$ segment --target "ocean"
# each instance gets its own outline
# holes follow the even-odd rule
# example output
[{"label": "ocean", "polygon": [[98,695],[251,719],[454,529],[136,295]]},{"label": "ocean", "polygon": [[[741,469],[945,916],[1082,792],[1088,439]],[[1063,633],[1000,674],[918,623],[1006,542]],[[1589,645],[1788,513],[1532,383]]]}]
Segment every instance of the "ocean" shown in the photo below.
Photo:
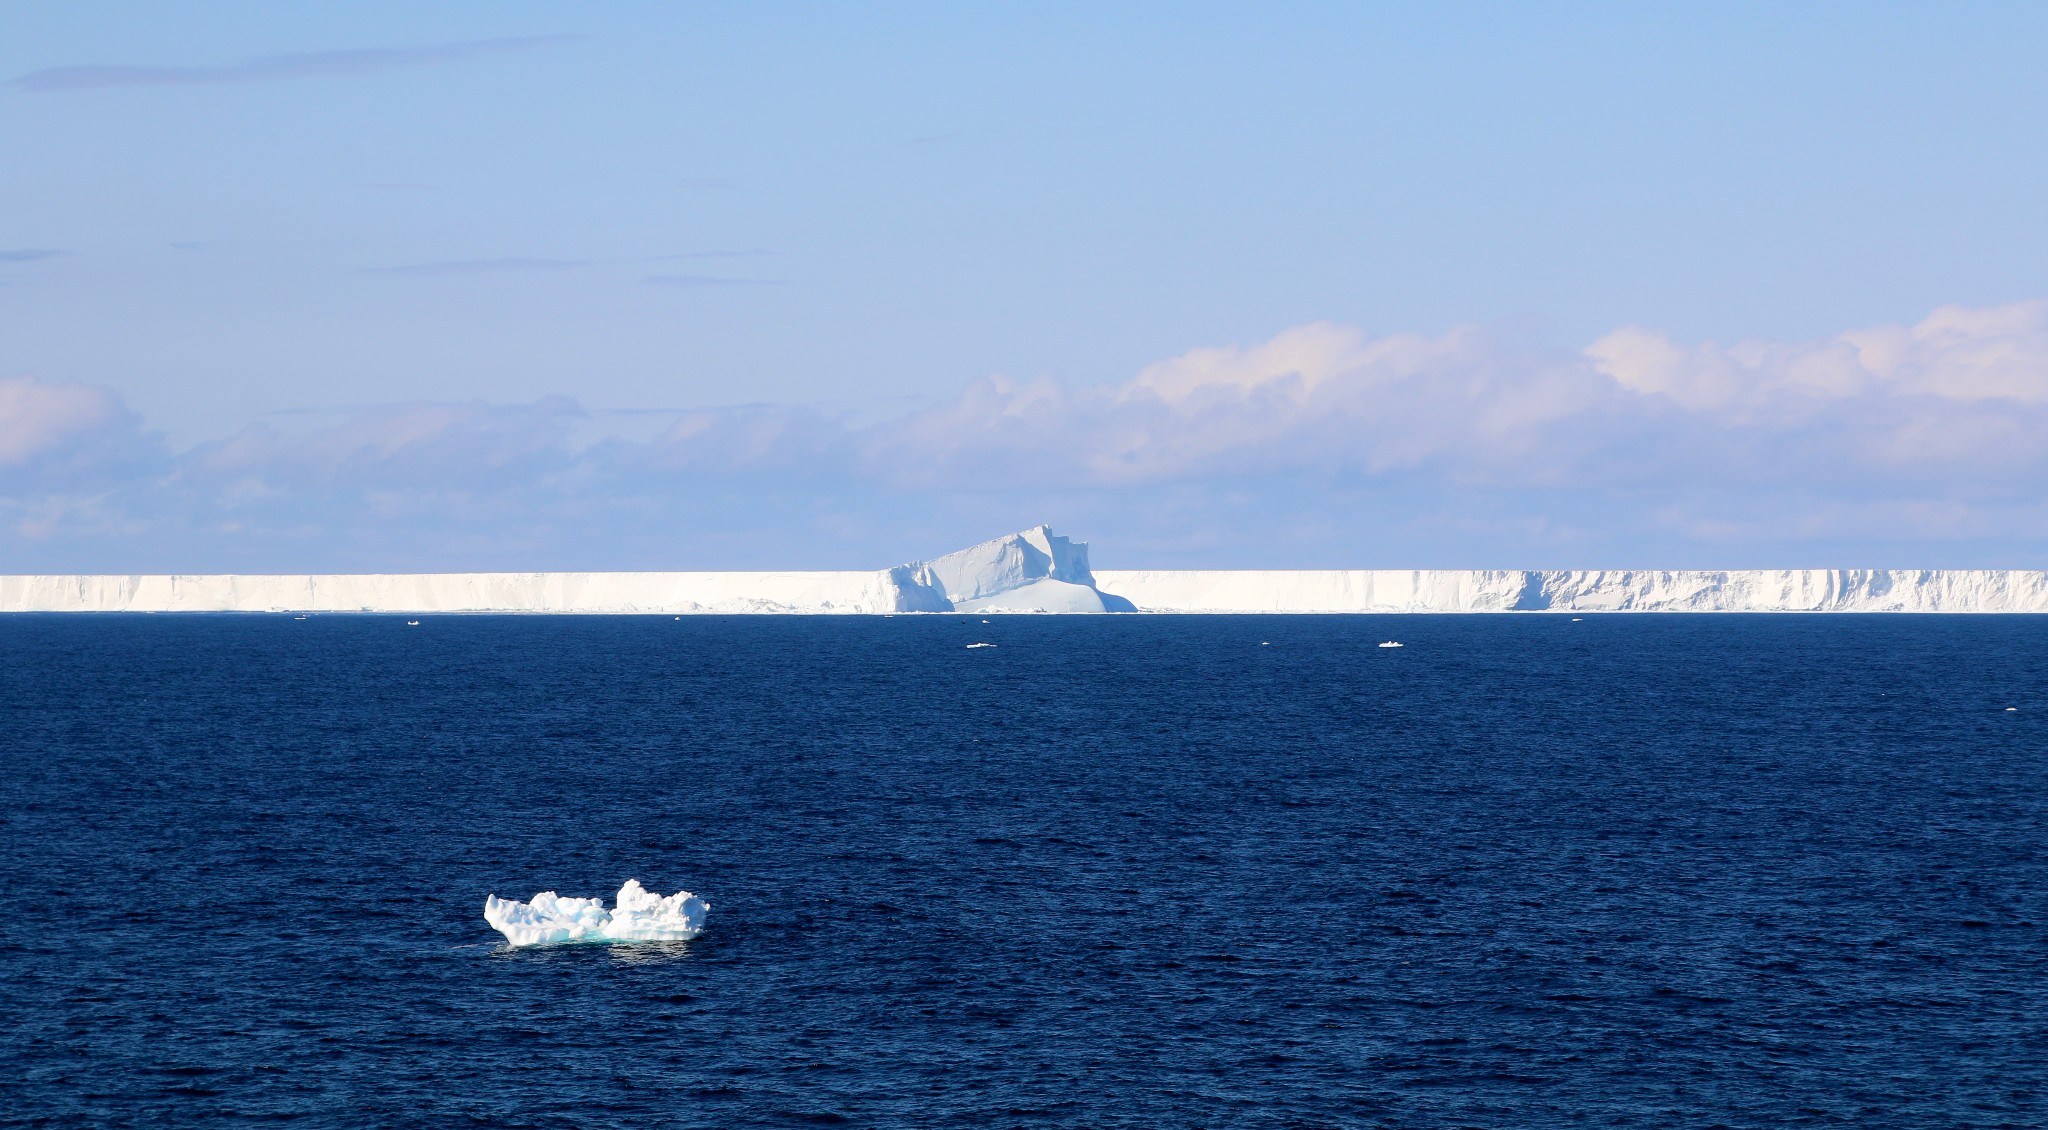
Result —
[{"label": "ocean", "polygon": [[[2048,1123],[2048,617],[1722,616],[731,617],[39,616],[0,617],[0,883],[0,1124],[68,1127],[218,1125],[568,1127],[1381,1127],[2038,1126]],[[508,950],[481,917],[486,894],[611,896],[627,878],[710,901],[709,931],[691,943]]]}]

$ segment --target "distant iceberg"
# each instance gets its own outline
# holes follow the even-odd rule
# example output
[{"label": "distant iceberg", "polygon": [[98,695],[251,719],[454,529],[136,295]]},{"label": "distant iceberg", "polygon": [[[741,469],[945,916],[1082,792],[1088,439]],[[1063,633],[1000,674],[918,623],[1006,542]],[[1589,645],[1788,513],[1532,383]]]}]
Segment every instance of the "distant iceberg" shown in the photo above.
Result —
[{"label": "distant iceberg", "polygon": [[644,889],[637,880],[629,880],[619,889],[613,909],[606,909],[602,899],[564,898],[551,891],[538,893],[530,903],[487,895],[483,914],[490,925],[504,935],[511,947],[576,943],[688,941],[702,934],[710,904],[685,890],[664,898]]},{"label": "distant iceberg", "polygon": [[903,590],[903,611],[1092,613],[1135,610],[1129,601],[1100,592],[1090,570],[1086,545],[1052,533],[1048,526],[1040,525],[928,561],[899,567],[891,573]]}]

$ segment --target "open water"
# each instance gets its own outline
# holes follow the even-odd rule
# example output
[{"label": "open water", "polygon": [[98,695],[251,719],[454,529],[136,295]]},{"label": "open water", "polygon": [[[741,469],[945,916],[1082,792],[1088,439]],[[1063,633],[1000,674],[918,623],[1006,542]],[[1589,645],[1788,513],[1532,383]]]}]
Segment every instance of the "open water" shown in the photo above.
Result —
[{"label": "open water", "polygon": [[[53,1126],[776,1126],[1369,1127],[2041,1126],[2048,1117],[2048,617],[1633,615],[1598,617],[628,618],[285,616],[12,616],[0,620],[0,1123]],[[710,900],[710,931],[692,944],[507,951],[480,917],[485,893],[611,895],[627,877]]]}]

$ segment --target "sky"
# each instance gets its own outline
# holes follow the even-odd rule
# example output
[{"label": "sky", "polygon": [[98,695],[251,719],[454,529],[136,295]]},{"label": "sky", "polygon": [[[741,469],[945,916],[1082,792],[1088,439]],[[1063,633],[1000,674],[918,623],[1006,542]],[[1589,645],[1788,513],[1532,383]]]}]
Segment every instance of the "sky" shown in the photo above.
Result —
[{"label": "sky", "polygon": [[1040,522],[1093,543],[1097,567],[2048,567],[2048,67],[2048,7],[2037,5],[1245,4],[109,3],[0,0],[0,572],[220,572],[883,567]]}]

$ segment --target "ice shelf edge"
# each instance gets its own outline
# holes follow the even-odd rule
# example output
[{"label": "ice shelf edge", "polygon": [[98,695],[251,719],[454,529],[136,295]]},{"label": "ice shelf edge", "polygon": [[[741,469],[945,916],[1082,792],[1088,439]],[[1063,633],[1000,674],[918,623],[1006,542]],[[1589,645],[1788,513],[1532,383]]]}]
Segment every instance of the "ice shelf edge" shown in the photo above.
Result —
[{"label": "ice shelf edge", "polygon": [[1042,567],[992,559],[963,563],[948,577],[919,565],[859,572],[660,572],[223,575],[0,575],[0,612],[261,612],[685,614],[890,614],[910,612],[1067,612],[1121,610],[1176,613],[1816,612],[2048,613],[2048,571],[1809,569],[1717,571],[1286,570],[1268,571],[1104,570],[1069,569],[1070,581]]}]

